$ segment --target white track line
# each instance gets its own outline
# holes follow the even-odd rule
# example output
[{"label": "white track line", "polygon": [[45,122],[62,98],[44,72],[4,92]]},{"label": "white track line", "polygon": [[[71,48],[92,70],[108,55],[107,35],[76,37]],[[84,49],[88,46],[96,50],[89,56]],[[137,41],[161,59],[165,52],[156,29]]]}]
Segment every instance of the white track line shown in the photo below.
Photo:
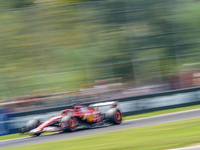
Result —
[{"label": "white track line", "polygon": [[171,150],[194,150],[192,149],[196,150],[200,150],[200,145],[196,145],[198,146],[193,146],[181,148],[173,149],[168,149]]}]

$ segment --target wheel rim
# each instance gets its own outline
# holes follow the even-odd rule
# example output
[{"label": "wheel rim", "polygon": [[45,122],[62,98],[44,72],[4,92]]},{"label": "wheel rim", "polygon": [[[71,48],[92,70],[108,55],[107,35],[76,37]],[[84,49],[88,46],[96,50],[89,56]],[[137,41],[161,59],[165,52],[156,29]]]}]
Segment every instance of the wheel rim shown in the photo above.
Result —
[{"label": "wheel rim", "polygon": [[117,111],[115,117],[116,121],[120,121],[121,119],[121,115],[119,111]]},{"label": "wheel rim", "polygon": [[24,127],[23,127],[18,131],[23,134],[24,133],[26,132],[26,128]]},{"label": "wheel rim", "polygon": [[71,119],[70,122],[70,127],[73,128],[75,127],[75,124],[74,119]]},{"label": "wheel rim", "polygon": [[24,128],[22,128],[21,131],[23,133],[27,130]]},{"label": "wheel rim", "polygon": [[78,120],[75,118],[71,118],[69,121],[69,128],[71,131],[75,131],[77,126],[78,126]]},{"label": "wheel rim", "polygon": [[69,127],[72,128],[76,128],[74,127],[78,126],[78,120],[75,118],[71,118],[69,122]]}]

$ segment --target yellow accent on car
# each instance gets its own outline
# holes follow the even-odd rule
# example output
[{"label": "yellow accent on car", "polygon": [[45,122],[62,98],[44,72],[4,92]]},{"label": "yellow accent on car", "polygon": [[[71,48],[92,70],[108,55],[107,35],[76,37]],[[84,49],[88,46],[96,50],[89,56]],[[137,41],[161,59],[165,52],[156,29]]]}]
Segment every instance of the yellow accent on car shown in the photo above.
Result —
[{"label": "yellow accent on car", "polygon": [[85,120],[87,116],[87,114],[83,114],[85,115],[83,116],[82,120]]},{"label": "yellow accent on car", "polygon": [[89,116],[88,117],[88,122],[92,122],[93,120],[93,116],[91,115]]}]

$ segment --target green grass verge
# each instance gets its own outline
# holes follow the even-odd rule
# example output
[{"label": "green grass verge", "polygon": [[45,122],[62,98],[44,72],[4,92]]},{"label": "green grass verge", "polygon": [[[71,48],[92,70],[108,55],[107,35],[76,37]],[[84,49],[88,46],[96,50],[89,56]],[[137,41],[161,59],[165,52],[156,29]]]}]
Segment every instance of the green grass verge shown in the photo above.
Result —
[{"label": "green grass verge", "polygon": [[[178,108],[165,110],[152,112],[150,113],[141,114],[137,115],[127,116],[124,117],[123,120],[127,120],[134,119],[142,118],[154,116],[165,114],[177,112],[188,110],[196,109],[200,108],[200,105],[193,105],[195,106],[191,106]],[[10,134],[12,135],[10,135],[0,136],[0,141],[3,140],[18,138],[27,136],[29,135]]]},{"label": "green grass verge", "polygon": [[195,109],[199,109],[200,107],[200,105],[192,105],[194,106],[190,106],[177,108],[164,110],[151,112],[149,113],[141,114],[137,115],[125,116],[124,119],[125,120],[135,119],[148,117],[160,115],[171,113],[179,112],[189,110]]},{"label": "green grass verge", "polygon": [[17,138],[26,137],[28,135],[23,135],[15,134],[12,134],[8,135],[0,136],[0,141],[5,140]]},{"label": "green grass verge", "polygon": [[169,123],[162,124],[145,127],[124,130],[106,133],[89,136],[82,137],[70,139],[44,143],[19,147],[5,149],[7,150],[36,150],[34,149],[41,150],[52,150],[56,149],[63,150],[103,150],[161,150],[186,146],[200,143],[200,118],[194,119]]}]

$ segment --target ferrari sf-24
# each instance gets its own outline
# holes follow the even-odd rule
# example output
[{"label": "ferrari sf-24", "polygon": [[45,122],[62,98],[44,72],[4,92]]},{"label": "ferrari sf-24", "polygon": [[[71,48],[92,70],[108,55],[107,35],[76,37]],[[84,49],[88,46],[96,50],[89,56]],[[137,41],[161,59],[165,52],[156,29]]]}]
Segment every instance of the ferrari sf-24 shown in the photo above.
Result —
[{"label": "ferrari sf-24", "polygon": [[[113,102],[106,102],[93,104],[88,106],[82,105],[75,105],[74,104],[73,109],[68,109],[61,111],[61,114],[57,116],[53,116],[48,120],[42,123],[39,119],[33,119],[27,122],[27,124],[19,129],[19,133],[24,134],[29,134],[35,136],[39,136],[41,133],[46,132],[51,132],[56,131],[54,132],[63,131],[75,131],[79,129],[89,128],[93,128],[101,126],[110,125],[116,125],[121,124],[123,114],[117,106],[117,102],[111,101]],[[104,111],[101,109],[104,108]],[[105,112],[105,108],[107,108],[106,110]]]}]

